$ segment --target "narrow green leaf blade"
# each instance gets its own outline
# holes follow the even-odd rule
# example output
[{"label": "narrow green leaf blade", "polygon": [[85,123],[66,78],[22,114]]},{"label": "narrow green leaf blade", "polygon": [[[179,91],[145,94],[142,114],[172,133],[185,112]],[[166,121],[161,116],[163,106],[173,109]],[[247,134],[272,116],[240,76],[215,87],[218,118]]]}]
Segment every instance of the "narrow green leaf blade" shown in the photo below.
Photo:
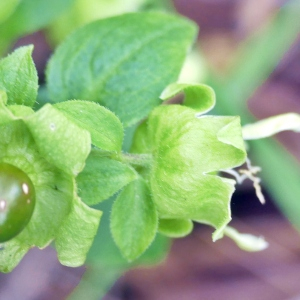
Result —
[{"label": "narrow green leaf blade", "polygon": [[91,135],[92,143],[99,148],[108,151],[120,151],[122,146],[123,138],[123,127],[119,119],[110,111],[102,106],[92,102],[78,100],[74,100],[55,104],[57,105],[53,105],[62,112],[75,123],[79,126],[89,131]]},{"label": "narrow green leaf blade", "polygon": [[81,200],[76,197],[73,202],[73,206],[69,215],[60,228],[55,241],[55,245],[58,253],[58,260],[64,265],[72,267],[80,266],[84,264],[87,254],[92,244],[98,228],[102,214],[102,212],[91,208],[84,204]]},{"label": "narrow green leaf blade", "polygon": [[6,102],[9,104],[17,104],[29,106],[32,106],[36,100],[38,87],[38,81],[37,72],[33,61],[31,55],[33,50],[33,46],[28,46],[24,47],[21,47],[16,50],[10,55],[0,60],[0,89],[5,90],[7,94],[8,101]]},{"label": "narrow green leaf blade", "polygon": [[134,181],[125,187],[117,198],[113,206],[111,216],[111,229],[113,237],[122,254],[128,261],[132,261],[138,257],[149,247],[155,236],[158,224],[157,214],[155,206],[151,198],[150,192],[145,182],[141,179]]},{"label": "narrow green leaf blade", "polygon": [[290,0],[285,5],[281,5],[281,8],[275,16],[272,22],[258,35],[251,38],[245,43],[238,59],[233,67],[231,77],[230,75],[227,79],[226,85],[229,84],[228,88],[232,88],[234,85],[239,87],[238,91],[235,89],[236,97],[241,97],[241,101],[248,98],[253,92],[271,73],[278,64],[279,61],[299,35],[300,31],[300,25],[298,21],[298,17],[300,12],[300,4],[298,0]]},{"label": "narrow green leaf blade", "polygon": [[147,115],[154,107],[160,103],[159,96],[166,85],[176,81],[188,50],[195,37],[196,27],[191,22],[177,16],[163,14],[156,12],[127,14],[90,23],[75,32],[59,47],[50,61],[47,72],[48,86],[50,98],[53,102],[60,102],[72,99],[83,99],[99,103],[116,113],[126,127],[136,123]]},{"label": "narrow green leaf blade", "polygon": [[79,127],[58,110],[53,107],[49,104],[47,104],[36,113],[27,117],[25,121],[31,132],[40,151],[49,162],[63,170],[67,173],[77,175],[83,168],[87,157],[90,151],[91,141],[89,132]]},{"label": "narrow green leaf blade", "polygon": [[87,160],[85,167],[82,172],[78,175],[76,179],[78,187],[78,194],[87,205],[94,205],[112,196],[130,182],[136,179],[137,173],[129,166],[117,161],[101,156],[101,154],[96,151],[92,151]]},{"label": "narrow green leaf blade", "polygon": [[216,92],[218,101],[216,107],[218,114],[231,115],[239,115],[244,122],[251,122],[251,116],[248,112],[247,105],[247,101],[254,92],[268,77],[278,64],[278,62],[297,38],[300,31],[300,24],[299,20],[300,6],[298,0],[289,0],[286,4],[282,5],[273,19],[259,34],[250,37],[241,47],[239,54],[230,71],[225,74],[225,78],[219,78],[212,76],[207,84],[211,85]]},{"label": "narrow green leaf blade", "polygon": [[300,211],[300,204],[298,196],[300,193],[300,180],[299,161],[289,153],[276,141],[272,139],[264,139],[262,140],[257,140],[249,141],[249,143],[252,155],[252,159],[256,165],[259,165],[262,169],[261,175],[262,179],[262,183],[266,189],[276,201],[276,203],[280,209],[297,228],[300,229],[300,221],[299,217]]}]

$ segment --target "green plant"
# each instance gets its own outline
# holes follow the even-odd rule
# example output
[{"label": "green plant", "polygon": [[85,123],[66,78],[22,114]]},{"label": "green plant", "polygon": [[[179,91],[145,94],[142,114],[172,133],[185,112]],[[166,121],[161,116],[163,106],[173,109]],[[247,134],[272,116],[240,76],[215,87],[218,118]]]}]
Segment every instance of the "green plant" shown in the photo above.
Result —
[{"label": "green plant", "polygon": [[[107,269],[107,281],[113,280],[120,272],[136,263],[152,263],[160,259],[167,250],[168,241],[166,237],[181,237],[191,233],[194,221],[214,226],[213,241],[226,235],[231,238],[243,249],[253,251],[263,250],[267,245],[263,239],[239,233],[228,225],[231,219],[229,204],[236,183],[246,178],[252,179],[259,198],[264,201],[259,189],[258,168],[252,167],[247,157],[244,140],[264,137],[255,135],[263,128],[270,128],[266,136],[286,128],[286,116],[268,120],[258,128],[250,126],[242,128],[239,117],[205,115],[215,106],[215,93],[208,85],[180,83],[176,82],[186,55],[198,31],[193,23],[180,17],[151,12],[145,13],[127,14],[91,23],[75,31],[56,50],[48,65],[46,86],[38,92],[38,77],[31,57],[32,46],[22,47],[0,61],[0,163],[12,165],[28,176],[32,182],[36,196],[36,205],[30,221],[19,234],[4,242],[0,257],[0,271],[10,272],[32,246],[43,248],[54,241],[60,263],[69,266],[78,266],[86,262],[88,270],[80,286],[89,287],[91,280],[96,280],[100,269]],[[168,100],[181,93],[185,95],[182,104],[171,104]],[[222,177],[219,172],[225,172],[235,175],[233,179]],[[100,292],[88,289],[90,299]],[[246,163],[247,169],[232,170]],[[295,123],[290,129],[299,128],[296,116]],[[80,300],[80,288],[77,293]]]},{"label": "green plant", "polygon": [[[88,206],[97,204],[118,193],[112,209],[110,227],[115,242],[127,260],[132,261],[139,257],[154,240],[157,232],[173,237],[186,235],[192,230],[192,220],[215,226],[214,241],[222,237],[231,218],[229,204],[234,188],[235,181],[218,176],[215,172],[236,167],[244,163],[246,158],[239,117],[203,116],[216,104],[213,90],[206,85],[171,84],[161,93],[165,86],[175,81],[196,32],[196,27],[189,21],[173,16],[157,13],[129,14],[94,22],[73,33],[57,50],[51,59],[47,69],[47,91],[50,102],[43,105],[36,111],[32,110],[37,94],[37,75],[31,58],[32,46],[20,48],[0,62],[1,111],[1,161],[18,167],[31,178],[36,192],[36,206],[30,222],[18,236],[5,243],[0,259],[1,271],[10,271],[32,245],[42,248],[54,240],[60,262],[71,267],[83,264],[96,234],[102,212]],[[130,153],[122,151],[124,129],[134,126],[146,118],[135,131]],[[186,94],[183,105],[158,105],[181,92]]]}]

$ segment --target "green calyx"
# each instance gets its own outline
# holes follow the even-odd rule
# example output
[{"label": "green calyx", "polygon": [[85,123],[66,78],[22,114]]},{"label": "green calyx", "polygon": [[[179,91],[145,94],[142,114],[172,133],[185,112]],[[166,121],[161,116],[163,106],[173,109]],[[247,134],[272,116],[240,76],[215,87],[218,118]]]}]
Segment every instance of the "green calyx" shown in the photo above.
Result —
[{"label": "green calyx", "polygon": [[[184,91],[187,95],[183,103],[191,107],[176,105],[165,105],[155,108],[144,122],[136,130],[131,149],[132,154],[126,156],[139,174],[140,178],[129,184],[118,197],[112,211],[111,230],[116,243],[125,257],[130,260],[134,259],[144,252],[154,239],[153,230],[170,237],[181,237],[190,233],[193,227],[193,221],[211,225],[215,228],[213,240],[221,238],[231,218],[230,205],[231,196],[234,191],[235,180],[218,177],[218,172],[239,166],[245,162],[246,158],[239,117],[229,117],[207,116],[202,115],[213,107],[215,102],[214,93],[209,87],[202,85],[172,84],[162,95],[164,100]],[[143,158],[148,162],[143,164]],[[136,217],[131,217],[134,211]]]},{"label": "green calyx", "polygon": [[[11,271],[31,246],[42,248],[46,246],[60,235],[61,228],[68,218],[75,204],[76,190],[76,174],[82,170],[91,147],[89,133],[79,128],[58,111],[50,106],[46,106],[40,111],[33,113],[19,105],[15,105],[13,109],[5,105],[6,94],[2,93],[0,108],[1,119],[0,128],[0,160],[1,166],[9,165],[14,169],[20,170],[20,174],[24,174],[25,178],[29,178],[32,183],[30,190],[35,191],[35,208],[30,210],[30,214],[23,209],[24,219],[27,219],[20,226],[19,234],[14,238],[15,234],[7,235],[10,231],[6,230],[6,236],[0,241],[5,242],[0,259],[0,269],[4,272]],[[23,216],[17,210],[11,208],[8,220],[12,220],[7,226],[14,225]],[[94,225],[89,232],[93,237],[96,233],[101,214],[93,221]],[[0,178],[0,183],[7,186],[5,174],[9,174],[9,169],[4,169],[3,174]],[[66,133],[58,130],[64,126],[72,128],[73,136],[69,130],[67,139]],[[50,125],[54,123],[56,127],[55,134],[51,135],[52,129]],[[84,258],[88,249],[83,250],[85,251],[77,254]],[[7,191],[2,189],[0,196],[5,198]],[[67,155],[71,149],[75,155]],[[39,126],[34,124],[39,121]],[[75,136],[77,141],[82,143],[75,142]],[[80,238],[76,241],[80,243]],[[12,259],[7,259],[8,255]],[[39,119],[42,114],[42,120]],[[22,198],[20,193],[19,198]]]},{"label": "green calyx", "polygon": [[[169,219],[190,219],[215,226],[214,241],[221,236],[223,230],[231,219],[229,203],[234,189],[235,181],[223,178],[214,174],[216,172],[237,167],[245,162],[246,154],[242,138],[240,122],[238,117],[224,117],[206,116],[196,117],[196,111],[190,108],[178,105],[169,105],[156,108],[150,115],[146,125],[141,125],[141,130],[145,135],[149,145],[141,147],[153,152],[153,162],[151,170],[148,174],[148,181],[151,188],[153,199],[156,205],[160,218]],[[135,138],[132,151],[140,150],[139,141]],[[140,134],[138,129],[136,136]]]}]

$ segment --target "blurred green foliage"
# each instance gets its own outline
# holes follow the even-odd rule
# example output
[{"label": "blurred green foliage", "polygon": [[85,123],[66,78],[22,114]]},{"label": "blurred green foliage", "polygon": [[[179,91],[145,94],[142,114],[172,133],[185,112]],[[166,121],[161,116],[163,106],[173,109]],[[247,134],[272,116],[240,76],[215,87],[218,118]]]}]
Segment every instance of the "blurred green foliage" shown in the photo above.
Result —
[{"label": "blurred green foliage", "polygon": [[49,1],[41,0],[24,0],[4,1],[2,0],[0,8],[1,13],[0,18],[0,54],[5,52],[12,42],[14,42],[17,38],[36,31],[48,25],[56,19],[61,14],[72,6],[75,0],[52,0],[49,6]]}]

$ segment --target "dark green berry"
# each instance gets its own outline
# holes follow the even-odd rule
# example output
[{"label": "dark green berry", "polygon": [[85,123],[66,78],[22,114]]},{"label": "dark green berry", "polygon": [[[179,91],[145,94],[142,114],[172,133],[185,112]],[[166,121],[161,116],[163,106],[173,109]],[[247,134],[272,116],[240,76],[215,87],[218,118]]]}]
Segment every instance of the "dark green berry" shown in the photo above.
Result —
[{"label": "dark green berry", "polygon": [[4,163],[0,163],[0,244],[13,238],[21,232],[31,219],[35,204],[35,192],[33,184],[28,175],[18,168],[10,164]]}]

